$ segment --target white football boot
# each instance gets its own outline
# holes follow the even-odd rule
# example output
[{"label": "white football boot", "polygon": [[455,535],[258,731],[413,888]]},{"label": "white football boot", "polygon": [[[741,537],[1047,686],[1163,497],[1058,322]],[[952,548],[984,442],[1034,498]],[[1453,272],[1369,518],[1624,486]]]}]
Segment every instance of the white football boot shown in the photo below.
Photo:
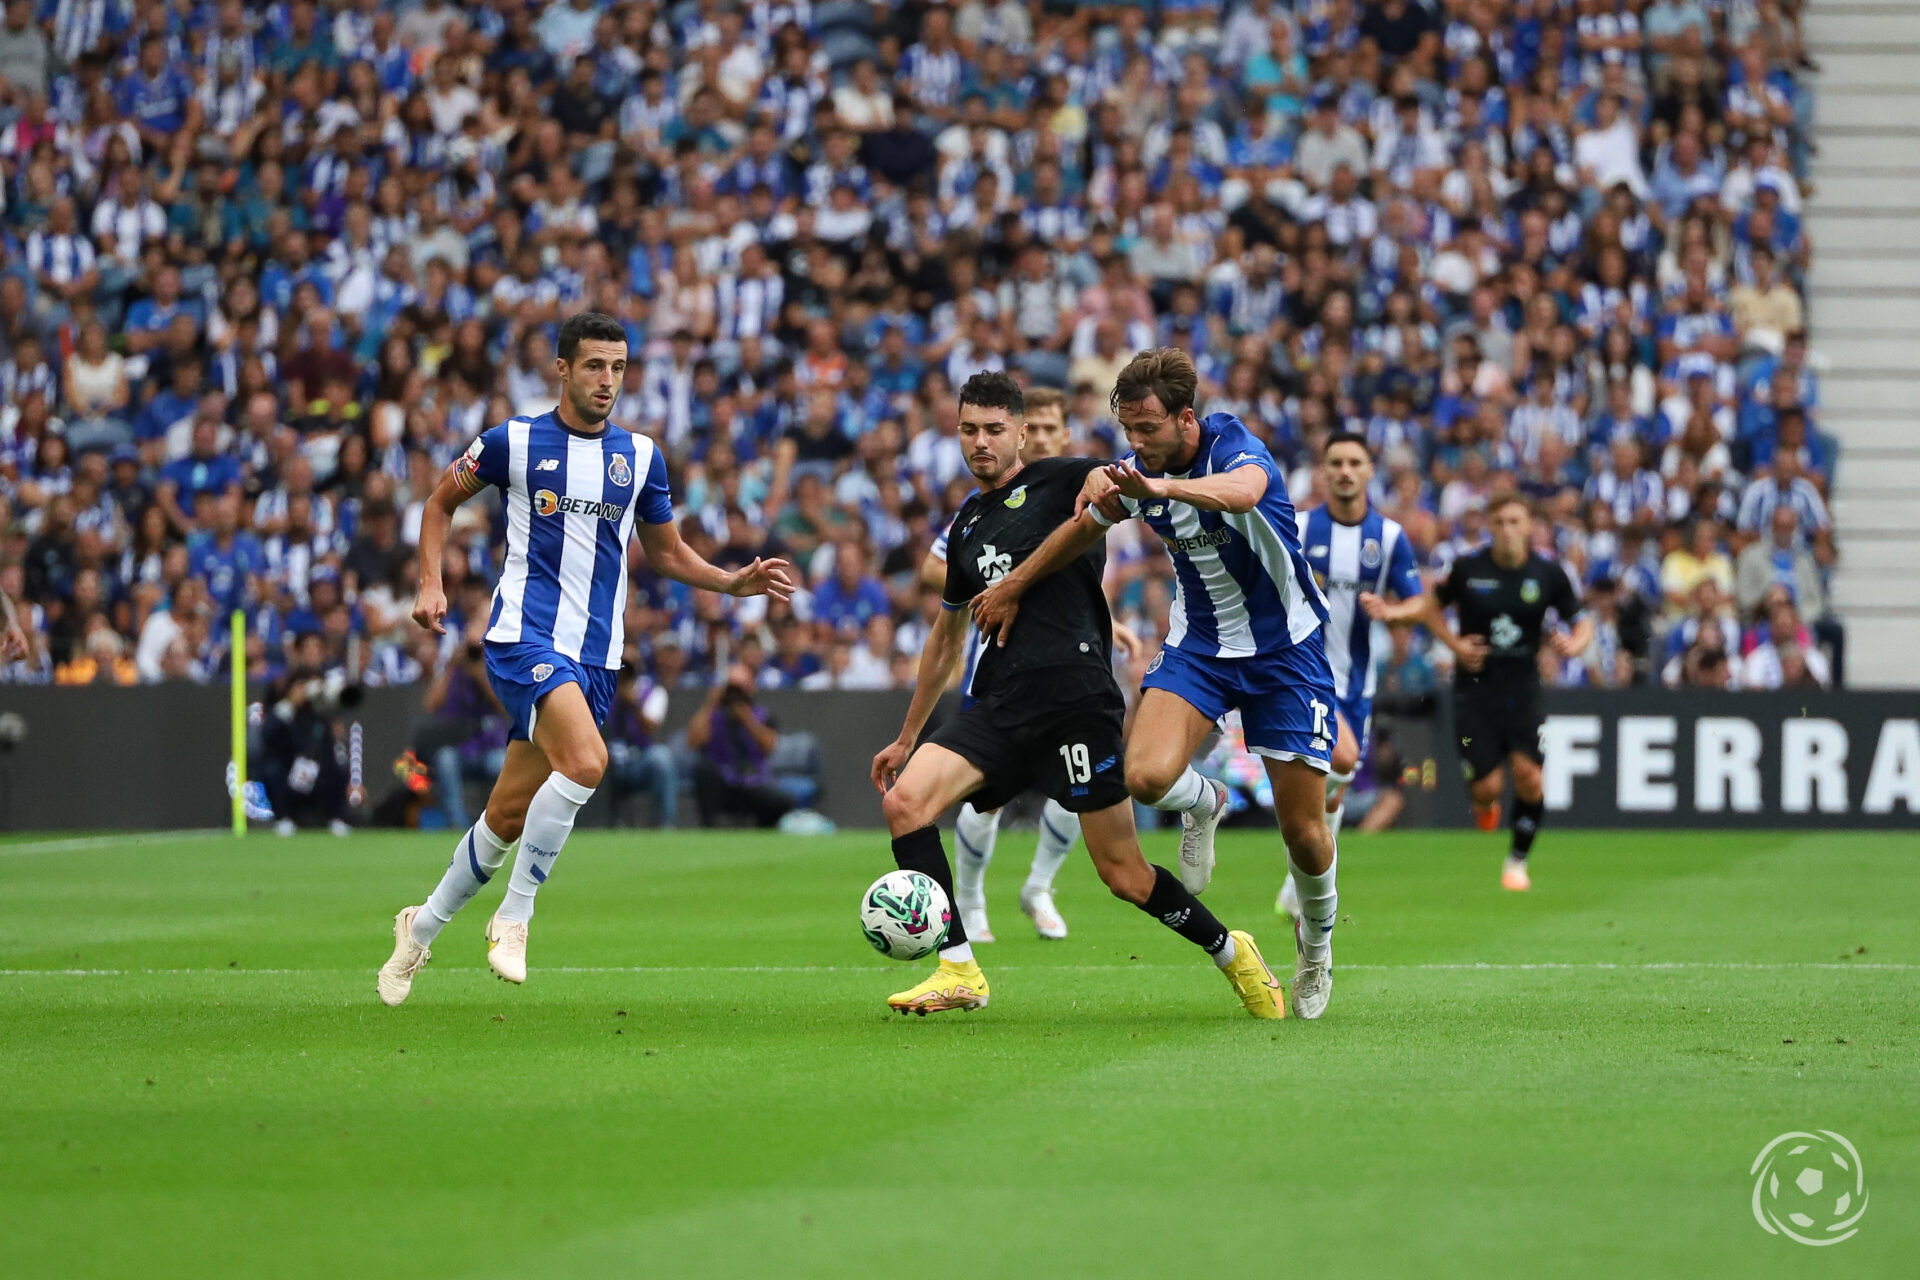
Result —
[{"label": "white football boot", "polygon": [[485,934],[488,944],[488,964],[499,978],[517,984],[524,983],[527,976],[526,954],[528,938],[528,926],[525,922],[502,919],[497,913],[487,923]]},{"label": "white football boot", "polygon": [[1064,939],[1069,935],[1066,923],[1056,907],[1051,890],[1047,888],[1023,888],[1020,897],[1021,909],[1033,923],[1040,938],[1050,940]]},{"label": "white football boot", "polygon": [[377,974],[377,990],[380,1000],[388,1006],[398,1006],[407,999],[414,978],[422,966],[431,959],[431,950],[417,943],[411,933],[411,925],[421,907],[410,906],[401,910],[394,919],[395,950]]},{"label": "white football boot", "polygon": [[1215,832],[1228,811],[1228,791],[1224,784],[1210,779],[1206,783],[1215,790],[1216,805],[1210,818],[1196,821],[1190,813],[1181,813],[1182,829],[1178,875],[1183,886],[1196,897],[1208,887],[1215,867]]},{"label": "white football boot", "polygon": [[961,902],[957,904],[959,908],[961,921],[970,943],[991,943],[996,940],[991,928],[984,902],[976,903]]},{"label": "white football boot", "polygon": [[1291,989],[1294,1013],[1303,1019],[1312,1020],[1320,1017],[1329,1003],[1332,985],[1330,951],[1326,960],[1318,963],[1309,960],[1304,942],[1304,930],[1307,926],[1300,916],[1297,903],[1293,912],[1296,949],[1296,968]]}]

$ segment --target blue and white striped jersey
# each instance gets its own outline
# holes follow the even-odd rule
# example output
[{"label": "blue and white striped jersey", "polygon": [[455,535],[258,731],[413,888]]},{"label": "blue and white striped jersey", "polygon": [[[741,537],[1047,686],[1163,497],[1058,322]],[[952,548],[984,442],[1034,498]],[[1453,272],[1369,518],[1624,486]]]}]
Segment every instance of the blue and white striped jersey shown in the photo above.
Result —
[{"label": "blue and white striped jersey", "polygon": [[1357,606],[1360,593],[1368,592],[1385,597],[1416,598],[1423,590],[1412,548],[1401,525],[1370,508],[1360,523],[1351,526],[1335,521],[1325,506],[1298,515],[1298,528],[1305,559],[1328,602],[1328,616],[1325,646],[1337,696],[1343,701],[1375,695],[1377,656],[1388,648],[1384,625],[1367,619]]},{"label": "blue and white striped jersey", "polygon": [[506,564],[495,591],[486,640],[493,643],[535,643],[582,663],[617,669],[621,662],[627,589],[627,550],[636,518],[656,525],[671,522],[673,514],[664,458],[652,440],[608,422],[600,435],[584,435],[568,429],[552,411],[533,417],[514,418],[481,434],[456,466],[461,485],[471,493],[488,484],[502,489],[507,528]]},{"label": "blue and white striped jersey", "polygon": [[1174,564],[1177,587],[1165,645],[1197,657],[1244,657],[1281,651],[1307,640],[1327,619],[1327,603],[1302,556],[1295,513],[1288,498],[1285,477],[1265,445],[1233,414],[1215,413],[1200,420],[1201,435],[1195,460],[1187,473],[1168,473],[1174,479],[1194,479],[1258,465],[1268,476],[1266,492],[1254,510],[1245,514],[1205,511],[1179,501],[1122,499],[1130,515],[1139,515],[1166,544]]},{"label": "blue and white striped jersey", "polygon": [[[965,662],[959,687],[963,697],[971,697],[973,682],[987,641],[972,620],[970,611],[965,641]],[[943,564],[947,561],[949,534],[953,526],[950,519],[938,535],[930,548],[929,554]],[[968,499],[974,495],[969,492]]]}]

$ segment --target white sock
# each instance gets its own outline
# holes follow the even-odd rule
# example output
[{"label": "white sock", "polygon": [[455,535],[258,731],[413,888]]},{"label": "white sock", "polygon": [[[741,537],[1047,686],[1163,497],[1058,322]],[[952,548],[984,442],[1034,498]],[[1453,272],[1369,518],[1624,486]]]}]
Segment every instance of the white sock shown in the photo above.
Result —
[{"label": "white sock", "polygon": [[1343,773],[1328,772],[1325,782],[1325,795],[1329,805],[1326,811],[1330,831],[1337,840],[1344,813],[1345,796],[1355,775],[1353,772]]},{"label": "white sock", "polygon": [[1218,792],[1212,783],[1189,765],[1163,796],[1151,804],[1157,810],[1187,813],[1201,821],[1213,817]]},{"label": "white sock", "polygon": [[1211,957],[1219,968],[1226,969],[1235,959],[1237,948],[1235,940],[1229,932],[1224,946]]},{"label": "white sock", "polygon": [[981,813],[967,803],[961,809],[956,820],[955,894],[957,907],[976,908],[984,906],[984,878],[994,852],[1000,818],[1000,810]]},{"label": "white sock", "polygon": [[964,964],[974,960],[971,943],[963,943],[956,946],[946,947],[940,949],[938,954],[941,961],[956,964]]},{"label": "white sock", "polygon": [[1052,799],[1048,799],[1040,815],[1038,843],[1024,888],[1034,891],[1050,891],[1059,871],[1081,834],[1081,821],[1079,815],[1067,810]]},{"label": "white sock", "polygon": [[411,932],[415,942],[429,947],[453,917],[488,882],[504,863],[515,842],[500,839],[489,827],[483,814],[459,842],[446,872],[412,923]]},{"label": "white sock", "polygon": [[1290,859],[1291,870],[1301,907],[1301,934],[1308,960],[1325,962],[1330,956],[1330,936],[1338,915],[1338,898],[1336,883],[1338,856],[1336,851],[1333,861],[1322,874],[1309,874]]},{"label": "white sock", "polygon": [[547,878],[573,826],[579,809],[593,796],[593,790],[555,772],[548,777],[529,804],[519,851],[516,857],[507,893],[498,913],[504,919],[527,922],[533,914],[535,894]]}]

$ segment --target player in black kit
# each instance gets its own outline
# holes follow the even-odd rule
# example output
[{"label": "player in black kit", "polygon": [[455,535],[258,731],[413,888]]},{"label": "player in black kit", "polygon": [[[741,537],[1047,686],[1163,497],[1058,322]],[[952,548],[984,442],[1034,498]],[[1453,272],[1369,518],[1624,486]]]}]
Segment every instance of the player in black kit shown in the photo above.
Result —
[{"label": "player in black kit", "polygon": [[[882,797],[897,866],[931,876],[953,900],[952,872],[934,821],[962,799],[991,810],[1034,786],[1081,818],[1083,834],[1100,876],[1115,895],[1135,904],[1205,950],[1229,978],[1248,1013],[1265,1018],[1285,1017],[1283,991],[1248,933],[1228,930],[1167,869],[1147,864],[1138,843],[1123,767],[1123,697],[1111,671],[1111,621],[1101,584],[1104,553],[1098,545],[1030,589],[1007,643],[986,649],[974,676],[975,703],[914,747],[964,651],[968,607],[975,596],[1027,558],[1060,524],[1071,519],[1086,475],[1103,464],[1091,459],[1050,458],[1023,465],[1024,401],[1019,385],[1002,373],[982,373],[970,378],[959,394],[959,437],[980,490],[957,513],[949,535],[943,610],[923,649],[915,692],[899,737],[875,756],[870,774]],[[985,1007],[990,992],[957,914],[933,976],[887,1002],[904,1014]]]},{"label": "player in black kit", "polygon": [[[1552,609],[1572,630],[1549,633],[1546,646],[1563,659],[1583,651],[1592,638],[1592,619],[1583,616],[1580,598],[1564,567],[1531,550],[1532,512],[1527,500],[1517,495],[1497,496],[1488,508],[1491,545],[1459,558],[1420,598],[1388,604],[1378,596],[1363,594],[1358,601],[1370,617],[1392,623],[1423,622],[1456,656],[1453,714],[1477,821],[1483,831],[1497,830],[1504,779],[1502,764],[1511,763],[1514,786],[1511,851],[1503,867],[1502,883],[1508,890],[1523,891],[1530,887],[1527,859],[1543,817],[1541,730],[1544,720],[1538,658],[1547,612]],[[1451,605],[1457,612],[1458,634],[1447,626],[1442,610]]]}]

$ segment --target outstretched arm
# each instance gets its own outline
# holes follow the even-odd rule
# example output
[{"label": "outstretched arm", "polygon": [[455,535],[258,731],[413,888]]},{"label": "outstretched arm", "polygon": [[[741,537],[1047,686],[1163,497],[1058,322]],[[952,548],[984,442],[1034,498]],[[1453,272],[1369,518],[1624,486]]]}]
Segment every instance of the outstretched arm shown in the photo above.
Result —
[{"label": "outstretched arm", "polygon": [[1268,489],[1269,477],[1259,465],[1245,465],[1217,474],[1190,480],[1146,476],[1129,458],[1105,468],[1105,473],[1120,494],[1136,500],[1161,499],[1181,502],[1199,509],[1241,514],[1254,510]]},{"label": "outstretched arm", "polygon": [[1395,625],[1422,624],[1453,653],[1456,659],[1469,671],[1477,671],[1485,660],[1487,643],[1481,636],[1457,636],[1445,618],[1444,607],[1433,590],[1428,589],[1416,597],[1389,603],[1373,593],[1362,593],[1358,601],[1369,618]]},{"label": "outstretched arm", "polygon": [[899,736],[875,756],[869,773],[877,790],[884,794],[907,761],[925,725],[944,690],[964,649],[967,615],[964,609],[944,608],[930,631],[921,656],[914,693]]},{"label": "outstretched arm", "polygon": [[659,523],[638,522],[636,532],[652,568],[657,572],[693,587],[733,596],[769,595],[781,601],[790,598],[794,590],[788,563],[781,559],[757,559],[737,571],[727,572],[708,562],[683,541],[674,521]]}]

